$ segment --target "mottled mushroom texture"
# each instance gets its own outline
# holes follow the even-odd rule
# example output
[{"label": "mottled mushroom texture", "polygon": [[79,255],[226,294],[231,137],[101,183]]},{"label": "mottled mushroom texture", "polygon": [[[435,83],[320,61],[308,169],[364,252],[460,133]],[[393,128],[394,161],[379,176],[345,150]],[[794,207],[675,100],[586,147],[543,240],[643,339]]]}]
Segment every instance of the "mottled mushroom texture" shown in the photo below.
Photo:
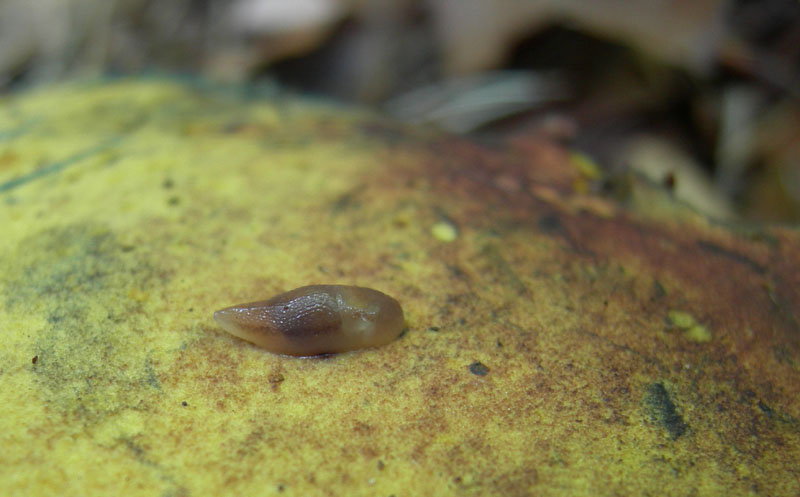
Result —
[{"label": "mottled mushroom texture", "polygon": [[[628,178],[618,186],[560,146],[530,136],[492,145],[405,127],[361,111],[252,90],[214,89],[199,83],[119,79],[41,88],[0,99],[0,448],[0,494],[28,496],[226,496],[241,495],[412,496],[800,495],[800,231],[784,227],[736,227],[714,223],[675,203],[670,195]],[[214,310],[319,282],[353,282],[380,290],[402,303],[407,331],[385,345],[304,360],[272,353],[224,332],[211,317]],[[593,192],[615,191],[614,200]]]}]

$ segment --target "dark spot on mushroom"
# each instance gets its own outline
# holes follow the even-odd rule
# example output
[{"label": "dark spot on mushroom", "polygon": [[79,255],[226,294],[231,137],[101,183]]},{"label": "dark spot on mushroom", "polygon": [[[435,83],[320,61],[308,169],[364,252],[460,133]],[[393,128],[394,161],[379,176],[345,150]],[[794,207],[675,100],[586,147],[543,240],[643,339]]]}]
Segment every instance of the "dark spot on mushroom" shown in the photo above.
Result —
[{"label": "dark spot on mushroom", "polygon": [[183,407],[187,407],[188,406],[188,402],[184,401],[182,401],[181,404]]},{"label": "dark spot on mushroom", "polygon": [[168,178],[163,181],[162,186],[165,189],[170,189],[174,187],[174,182],[172,179]]},{"label": "dark spot on mushroom", "polygon": [[561,221],[557,215],[546,215],[539,219],[538,225],[541,231],[547,233],[552,233],[560,231],[564,228]]},{"label": "dark spot on mushroom", "polygon": [[436,332],[440,331],[440,328],[436,326],[433,326],[428,328],[428,330],[432,332]]},{"label": "dark spot on mushroom", "polygon": [[662,426],[667,432],[672,440],[675,440],[684,434],[689,427],[685,422],[681,415],[677,412],[676,406],[663,384],[658,382],[648,386],[645,395],[644,401],[651,417],[652,421]]},{"label": "dark spot on mushroom", "polygon": [[345,193],[334,200],[331,209],[333,213],[338,213],[345,210],[358,207],[359,205],[358,197],[362,188],[357,188],[353,190]]},{"label": "dark spot on mushroom", "polygon": [[666,296],[666,291],[662,284],[658,280],[654,280],[653,287],[653,300],[661,299]]},{"label": "dark spot on mushroom", "polygon": [[757,405],[760,410],[769,418],[773,418],[774,414],[774,410],[762,401],[760,399]]},{"label": "dark spot on mushroom", "polygon": [[469,367],[469,371],[473,374],[479,376],[485,376],[489,373],[489,368],[485,365],[477,361],[472,363]]},{"label": "dark spot on mushroom", "polygon": [[382,460],[378,460],[377,465],[377,469],[382,471],[385,467],[385,465],[383,461]]},{"label": "dark spot on mushroom", "polygon": [[38,355],[35,355],[32,359],[32,364],[34,364],[35,365],[38,361]]},{"label": "dark spot on mushroom", "polygon": [[180,198],[176,196],[173,196],[168,199],[168,205],[173,206],[175,206],[179,204],[180,202]]},{"label": "dark spot on mushroom", "polygon": [[283,375],[279,373],[273,373],[275,374],[270,374],[268,377],[268,382],[272,384],[278,384],[284,381],[285,379]]}]

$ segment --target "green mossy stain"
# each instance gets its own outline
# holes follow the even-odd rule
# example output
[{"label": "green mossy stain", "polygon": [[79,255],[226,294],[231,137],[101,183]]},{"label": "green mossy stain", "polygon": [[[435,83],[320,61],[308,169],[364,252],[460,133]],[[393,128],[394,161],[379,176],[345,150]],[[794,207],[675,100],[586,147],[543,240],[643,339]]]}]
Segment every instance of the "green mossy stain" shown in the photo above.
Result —
[{"label": "green mossy stain", "polygon": [[4,288],[7,312],[42,318],[39,326],[30,329],[31,353],[38,358],[32,370],[42,388],[41,394],[52,408],[90,421],[97,420],[105,414],[140,405],[145,397],[160,388],[155,367],[149,359],[147,345],[139,331],[147,325],[141,302],[129,297],[131,287],[143,292],[155,287],[156,280],[165,276],[137,250],[125,250],[110,230],[94,225],[75,225],[45,230],[23,240],[5,259],[16,262],[7,272]]},{"label": "green mossy stain", "polygon": [[657,423],[665,429],[672,440],[676,440],[686,432],[689,427],[685,422],[681,415],[677,412],[676,406],[662,383],[658,382],[648,386],[645,394],[644,401],[647,410],[653,422]]}]

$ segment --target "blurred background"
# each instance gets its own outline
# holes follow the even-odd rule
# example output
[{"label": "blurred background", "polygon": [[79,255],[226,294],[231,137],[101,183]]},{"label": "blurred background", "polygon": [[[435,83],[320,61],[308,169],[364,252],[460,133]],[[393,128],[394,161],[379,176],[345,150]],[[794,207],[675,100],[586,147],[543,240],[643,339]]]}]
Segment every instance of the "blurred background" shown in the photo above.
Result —
[{"label": "blurred background", "polygon": [[497,143],[520,137],[542,137],[565,143],[606,178],[598,188],[621,190],[632,174],[670,189],[679,199],[721,220],[800,222],[800,1],[787,0],[353,0],[0,0],[0,92],[5,94],[36,85],[65,79],[134,74],[180,74],[224,84],[278,85],[295,93],[317,95],[370,106],[408,124],[431,126]]}]

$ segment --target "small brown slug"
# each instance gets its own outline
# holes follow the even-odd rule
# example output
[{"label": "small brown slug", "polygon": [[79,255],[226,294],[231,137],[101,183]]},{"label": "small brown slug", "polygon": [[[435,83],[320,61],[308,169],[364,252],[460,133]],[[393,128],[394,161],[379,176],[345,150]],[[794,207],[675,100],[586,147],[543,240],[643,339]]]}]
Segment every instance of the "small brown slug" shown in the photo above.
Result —
[{"label": "small brown slug", "polygon": [[265,300],[228,307],[214,312],[214,319],[225,331],[274,353],[296,356],[308,356],[349,351],[357,349],[384,345],[398,337],[404,328],[404,318],[402,309],[396,300],[376,290],[364,287],[337,285],[311,285],[298,288]]}]

